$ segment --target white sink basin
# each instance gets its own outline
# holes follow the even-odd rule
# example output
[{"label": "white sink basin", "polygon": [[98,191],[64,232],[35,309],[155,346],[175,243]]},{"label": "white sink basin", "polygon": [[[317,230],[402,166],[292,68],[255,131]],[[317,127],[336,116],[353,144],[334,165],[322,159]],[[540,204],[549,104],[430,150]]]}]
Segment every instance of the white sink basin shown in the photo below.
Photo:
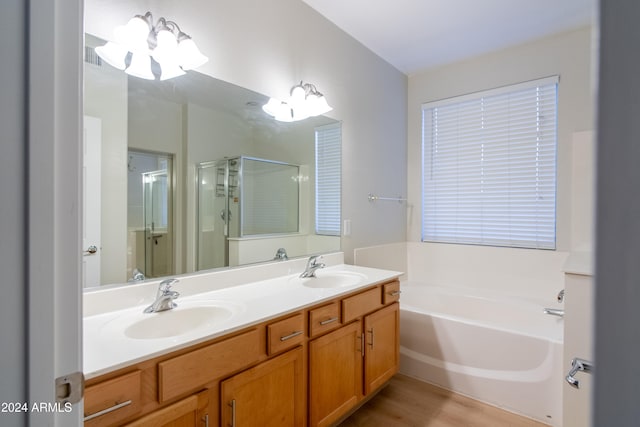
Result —
[{"label": "white sink basin", "polygon": [[360,284],[366,279],[365,275],[359,273],[343,271],[336,272],[319,270],[320,271],[316,271],[316,277],[305,278],[295,277],[290,280],[292,280],[299,283],[304,286],[312,288],[334,288],[352,286]]},{"label": "white sink basin", "polygon": [[240,308],[235,304],[223,302],[193,301],[183,304],[178,301],[178,306],[173,309],[155,313],[143,313],[142,310],[131,311],[114,319],[103,326],[103,332],[110,334],[123,335],[128,338],[139,340],[171,338],[194,333],[199,333],[212,328],[231,319]]}]

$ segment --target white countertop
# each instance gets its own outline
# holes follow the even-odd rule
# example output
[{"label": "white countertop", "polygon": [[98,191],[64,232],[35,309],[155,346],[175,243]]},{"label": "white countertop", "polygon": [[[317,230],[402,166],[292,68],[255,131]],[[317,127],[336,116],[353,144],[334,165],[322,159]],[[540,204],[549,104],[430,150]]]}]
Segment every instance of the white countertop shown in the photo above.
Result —
[{"label": "white countertop", "polygon": [[[231,318],[218,322],[205,330],[199,329],[174,337],[146,339],[135,339],[125,336],[122,327],[123,319],[134,318],[141,318],[140,313],[149,305],[147,301],[138,305],[107,311],[91,309],[85,312],[83,327],[83,353],[85,379],[89,379],[127,366],[138,362],[165,354],[233,332],[240,330],[276,317],[308,307],[363,288],[399,277],[401,272],[340,264],[327,267],[317,271],[318,277],[341,272],[348,272],[363,275],[363,281],[354,285],[329,288],[314,288],[302,285],[297,273],[194,294],[178,298],[176,311],[183,307],[191,307],[199,305],[218,304],[231,308],[234,313]],[[142,315],[145,316],[162,316],[165,312]],[[147,285],[146,292],[156,290]],[[197,278],[202,281],[205,276],[201,275]],[[180,291],[180,283],[174,289]],[[215,276],[210,279],[215,282]]]}]

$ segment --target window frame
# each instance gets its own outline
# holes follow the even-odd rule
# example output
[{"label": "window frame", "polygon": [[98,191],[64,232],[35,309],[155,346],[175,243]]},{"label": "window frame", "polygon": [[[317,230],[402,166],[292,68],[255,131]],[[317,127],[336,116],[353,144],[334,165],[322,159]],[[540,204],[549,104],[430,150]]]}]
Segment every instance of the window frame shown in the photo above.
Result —
[{"label": "window frame", "polygon": [[[426,242],[522,248],[555,250],[557,246],[557,174],[558,168],[557,159],[558,137],[558,109],[559,75],[544,78],[448,98],[422,104],[421,167],[421,241]],[[432,150],[433,146],[428,139],[428,126],[425,114],[441,108],[451,107],[458,108],[464,103],[481,102],[485,99],[495,100],[507,96],[507,112],[504,118],[510,118],[512,114],[509,103],[510,97],[534,88],[553,90],[553,117],[543,117],[546,125],[553,124],[553,130],[552,137],[546,137],[545,141],[550,139],[553,151],[553,178],[548,178],[553,186],[552,192],[553,196],[552,204],[546,203],[546,209],[552,206],[553,217],[550,221],[546,214],[547,220],[552,222],[552,227],[547,225],[545,237],[540,238],[544,233],[534,233],[536,237],[528,240],[520,238],[509,242],[510,238],[496,237],[502,234],[516,234],[517,227],[506,227],[509,231],[505,232],[501,228],[496,232],[496,236],[491,237],[491,233],[485,233],[486,221],[487,217],[491,218],[493,214],[475,213],[473,215],[481,218],[472,225],[479,228],[467,234],[467,237],[460,237],[457,222],[458,215],[462,216],[457,209],[455,213],[456,219],[451,222],[457,223],[448,230],[446,225],[442,228],[451,233],[447,236],[437,236],[438,233],[428,229],[429,224],[428,211],[437,209],[427,205],[429,187],[427,183],[427,170],[432,171],[427,164],[428,160],[433,160],[426,150]],[[504,127],[507,131],[507,142],[502,145],[508,150],[513,141],[509,132],[511,123]],[[548,112],[549,104],[545,104],[545,111],[536,110],[536,120],[540,122],[540,117]],[[456,180],[455,189],[448,193],[444,189],[441,194],[454,194],[458,196],[458,184]],[[480,194],[476,198],[480,200],[475,206],[483,206],[486,196]],[[457,172],[451,172],[448,176],[459,180],[461,175]],[[484,129],[484,127],[475,130],[474,138],[479,141],[481,138],[479,129]],[[503,190],[509,188],[509,181],[502,181]],[[483,236],[479,238],[469,238],[468,236],[475,233]],[[519,204],[509,201],[508,210]],[[512,160],[507,155],[504,160],[508,166]],[[456,134],[456,144],[460,143]],[[505,216],[501,213],[493,217]],[[484,111],[479,116],[484,118]],[[530,224],[538,224],[534,220]],[[437,220],[432,219],[432,224]]]}]

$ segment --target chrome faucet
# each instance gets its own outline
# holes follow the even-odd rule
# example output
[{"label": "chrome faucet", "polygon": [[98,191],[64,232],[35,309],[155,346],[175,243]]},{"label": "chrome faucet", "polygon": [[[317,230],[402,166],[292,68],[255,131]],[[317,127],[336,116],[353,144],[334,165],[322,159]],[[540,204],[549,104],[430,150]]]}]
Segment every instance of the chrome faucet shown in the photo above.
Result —
[{"label": "chrome faucet", "polygon": [[564,317],[564,310],[561,309],[545,308],[544,307],[543,312],[546,314],[560,317]]},{"label": "chrome faucet", "polygon": [[320,256],[313,256],[308,259],[305,269],[300,276],[300,278],[310,278],[315,277],[316,271],[317,270],[325,267],[325,263],[317,262],[323,258]]},{"label": "chrome faucet", "polygon": [[[544,308],[543,313],[547,314],[560,317],[564,317],[565,311],[562,309]],[[557,302],[560,303],[564,303],[565,291],[563,288],[557,295]]]},{"label": "chrome faucet", "polygon": [[283,260],[288,260],[288,256],[286,251],[285,248],[279,248],[276,253],[274,260],[280,260],[285,261]]},{"label": "chrome faucet", "polygon": [[144,275],[138,268],[134,268],[133,272],[132,273],[132,277],[127,281],[132,282],[143,281],[146,279]]},{"label": "chrome faucet", "polygon": [[579,380],[576,379],[575,376],[578,372],[578,371],[582,371],[590,373],[594,370],[594,366],[593,362],[584,359],[578,358],[573,358],[571,362],[571,369],[566,376],[565,379],[569,384],[576,388],[579,388]]},{"label": "chrome faucet", "polygon": [[176,307],[177,305],[173,300],[179,297],[180,294],[178,292],[171,290],[171,286],[178,282],[178,279],[166,279],[161,282],[157,291],[156,300],[148,307],[144,311],[144,313],[151,313],[163,311],[170,310]]}]

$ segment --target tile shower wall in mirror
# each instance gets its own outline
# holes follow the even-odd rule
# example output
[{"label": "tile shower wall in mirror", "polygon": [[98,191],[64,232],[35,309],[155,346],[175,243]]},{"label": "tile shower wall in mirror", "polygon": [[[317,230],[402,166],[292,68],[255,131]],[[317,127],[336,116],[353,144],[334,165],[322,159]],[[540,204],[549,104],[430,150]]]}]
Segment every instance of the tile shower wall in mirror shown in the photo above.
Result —
[{"label": "tile shower wall in mirror", "polygon": [[[340,237],[318,235],[315,230],[315,129],[337,121],[323,117],[317,117],[294,123],[276,122],[262,111],[261,106],[268,100],[265,96],[192,71],[183,76],[165,81],[148,81],[129,76],[99,60],[91,49],[104,41],[87,34],[84,76],[85,98],[85,116],[97,118],[101,125],[100,142],[101,184],[100,188],[101,216],[99,251],[100,263],[100,284],[126,283],[135,279],[172,275],[207,269],[272,260],[278,248],[284,247],[290,257],[340,250]],[[258,179],[251,187],[252,200],[238,206],[237,218],[253,219],[253,229],[232,236],[223,224],[216,224],[216,216],[233,214],[232,209],[215,209],[206,213],[199,212],[198,165],[243,156],[296,166],[295,170],[280,172],[280,182]],[[171,159],[171,168],[154,167],[132,172],[131,155],[137,153]],[[202,247],[202,231],[223,236],[222,251],[206,253]],[[296,198],[280,199],[281,190],[287,186],[297,189]],[[280,216],[273,219],[278,225],[272,229],[264,228],[266,218],[274,214],[277,204]],[[132,181],[139,181],[141,199],[130,190]],[[149,196],[157,195],[145,210],[144,185]],[[236,196],[226,195],[233,208]],[[159,214],[158,219],[146,219],[153,213]],[[150,181],[158,183],[153,189]]]}]

